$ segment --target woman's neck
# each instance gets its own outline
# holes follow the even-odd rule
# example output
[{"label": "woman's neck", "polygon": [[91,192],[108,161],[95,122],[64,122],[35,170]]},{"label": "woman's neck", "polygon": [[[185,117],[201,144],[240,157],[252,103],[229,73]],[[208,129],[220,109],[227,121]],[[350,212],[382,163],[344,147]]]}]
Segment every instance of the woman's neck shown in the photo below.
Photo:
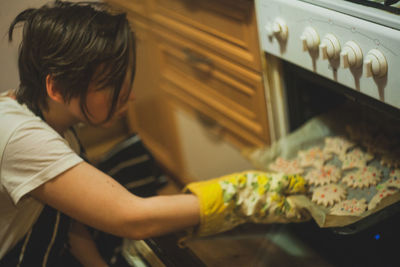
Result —
[{"label": "woman's neck", "polygon": [[78,120],[73,116],[69,113],[65,106],[59,103],[53,101],[49,101],[48,104],[48,109],[46,110],[42,110],[42,112],[44,119],[48,125],[49,125],[62,136],[63,136],[65,131],[78,122]]}]

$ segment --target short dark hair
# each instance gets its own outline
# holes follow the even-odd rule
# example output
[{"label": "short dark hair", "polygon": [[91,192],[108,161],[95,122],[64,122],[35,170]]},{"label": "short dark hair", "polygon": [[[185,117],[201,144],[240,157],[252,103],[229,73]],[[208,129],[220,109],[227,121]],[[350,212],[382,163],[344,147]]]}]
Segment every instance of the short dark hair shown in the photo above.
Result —
[{"label": "short dark hair", "polygon": [[107,119],[111,118],[115,111],[118,99],[125,76],[130,74],[132,86],[136,66],[135,61],[135,38],[125,14],[112,12],[106,4],[98,2],[66,2],[58,0],[38,8],[30,8],[23,11],[14,19],[10,26],[8,36],[11,43],[14,28],[18,23],[23,22],[23,37],[19,49],[18,68],[19,66],[20,85],[16,92],[16,96],[18,101],[27,105],[35,114],[39,115],[42,109],[48,110],[46,86],[46,76],[51,75],[57,89],[66,101],[70,101],[72,97],[80,97],[80,106],[84,115],[88,118],[88,111],[86,105],[86,97],[90,82],[96,82],[100,90],[106,87],[113,87],[112,102]]}]

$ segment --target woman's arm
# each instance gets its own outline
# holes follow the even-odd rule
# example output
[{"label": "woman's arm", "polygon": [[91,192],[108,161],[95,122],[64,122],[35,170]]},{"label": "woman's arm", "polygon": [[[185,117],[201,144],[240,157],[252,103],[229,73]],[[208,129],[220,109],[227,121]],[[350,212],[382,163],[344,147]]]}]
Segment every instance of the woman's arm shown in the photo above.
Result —
[{"label": "woman's arm", "polygon": [[83,225],[75,221],[71,223],[71,228],[69,232],[69,237],[70,251],[73,256],[85,267],[90,267],[94,266],[99,267],[108,267],[108,265],[101,256],[87,228]]},{"label": "woman's arm", "polygon": [[82,162],[32,191],[31,195],[37,199],[59,210],[82,223],[112,234],[133,239],[142,239],[159,235],[197,225],[200,221],[200,209],[197,197],[191,194],[185,194],[166,196],[158,196],[147,198],[141,198],[132,194],[112,178],[87,163]]}]

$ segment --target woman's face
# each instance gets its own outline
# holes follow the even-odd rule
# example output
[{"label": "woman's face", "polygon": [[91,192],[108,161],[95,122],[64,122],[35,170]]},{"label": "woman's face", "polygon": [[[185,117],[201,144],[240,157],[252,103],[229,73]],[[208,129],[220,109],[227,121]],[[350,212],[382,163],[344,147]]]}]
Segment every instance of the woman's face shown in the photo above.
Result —
[{"label": "woman's face", "polygon": [[134,95],[131,89],[131,78],[128,73],[126,76],[117,101],[115,111],[113,115],[110,119],[106,121],[108,115],[112,105],[113,88],[106,88],[98,90],[95,83],[90,84],[88,90],[86,101],[88,121],[84,115],[79,104],[79,99],[72,99],[70,104],[71,110],[74,116],[78,117],[79,121],[87,123],[92,125],[104,127],[109,127],[113,125],[115,121],[125,115],[128,107],[128,102],[134,100]]},{"label": "woman's face", "polygon": [[127,105],[129,100],[133,100],[134,96],[130,89],[128,88],[121,90],[120,94],[117,101],[115,112],[109,120],[105,121],[106,120],[112,105],[112,91],[107,89],[98,91],[89,91],[87,97],[87,114],[89,119],[89,123],[95,125],[107,127],[111,126],[117,119],[122,117],[126,112],[128,107]]}]

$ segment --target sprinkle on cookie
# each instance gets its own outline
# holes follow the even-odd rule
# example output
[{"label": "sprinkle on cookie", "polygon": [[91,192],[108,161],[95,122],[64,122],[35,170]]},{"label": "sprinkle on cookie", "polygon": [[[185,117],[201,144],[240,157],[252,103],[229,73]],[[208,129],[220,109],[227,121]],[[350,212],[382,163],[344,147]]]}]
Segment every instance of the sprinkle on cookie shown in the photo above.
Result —
[{"label": "sprinkle on cookie", "polygon": [[336,182],[341,178],[341,170],[335,166],[331,165],[325,165],[318,169],[311,170],[304,178],[311,184],[316,185],[323,185]]},{"label": "sprinkle on cookie", "polygon": [[381,180],[382,174],[379,170],[374,167],[370,166],[366,166],[364,167],[345,175],[342,181],[348,185],[350,187],[357,188],[361,188],[368,187],[372,185],[375,185]]},{"label": "sprinkle on cookie", "polygon": [[329,213],[333,215],[349,215],[358,216],[365,212],[367,208],[366,199],[362,199],[358,200],[354,198],[354,199],[342,201],[336,204],[330,209]]},{"label": "sprinkle on cookie", "polygon": [[315,188],[312,197],[312,201],[317,203],[317,204],[325,206],[329,206],[334,204],[342,200],[346,197],[347,193],[345,188],[337,184],[330,184]]}]

